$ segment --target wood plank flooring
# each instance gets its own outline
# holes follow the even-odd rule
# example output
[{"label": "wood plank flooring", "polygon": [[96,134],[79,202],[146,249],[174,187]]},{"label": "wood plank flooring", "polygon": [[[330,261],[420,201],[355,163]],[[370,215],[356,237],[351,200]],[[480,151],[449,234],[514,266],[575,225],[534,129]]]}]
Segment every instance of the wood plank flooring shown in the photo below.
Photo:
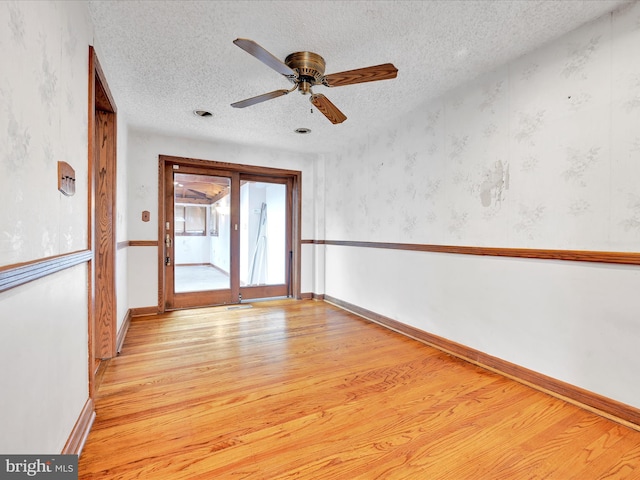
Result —
[{"label": "wood plank flooring", "polygon": [[491,479],[640,479],[640,433],[456,358],[320,301],[261,301],[246,309],[209,308],[133,318],[120,356],[109,362],[96,398],[97,418],[79,461],[79,479],[351,479]]}]

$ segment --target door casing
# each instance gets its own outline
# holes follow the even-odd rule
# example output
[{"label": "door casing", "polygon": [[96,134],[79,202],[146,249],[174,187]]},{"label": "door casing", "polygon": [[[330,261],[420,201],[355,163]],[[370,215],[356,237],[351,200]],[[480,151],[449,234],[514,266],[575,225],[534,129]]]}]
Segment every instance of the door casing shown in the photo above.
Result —
[{"label": "door casing", "polygon": [[96,372],[102,360],[116,356],[116,326],[117,322],[116,299],[116,235],[115,226],[116,204],[116,143],[117,112],[115,103],[98,60],[94,48],[89,46],[88,100],[88,202],[89,206],[88,221],[88,245],[94,254],[88,268],[88,346],[89,368],[89,396],[93,399],[95,386]]},{"label": "door casing", "polygon": [[[159,155],[159,188],[158,209],[159,213],[158,232],[158,310],[162,312],[169,310],[194,307],[203,305],[201,292],[170,297],[167,286],[173,283],[172,269],[165,269],[167,224],[173,229],[173,172],[204,174],[229,177],[236,180],[242,175],[251,180],[265,181],[276,178],[282,183],[286,182],[291,192],[287,209],[290,213],[290,234],[287,243],[290,254],[287,281],[289,288],[288,296],[300,299],[301,259],[300,255],[301,221],[301,172],[297,171],[258,166],[254,166],[172,156]],[[243,298],[258,298],[274,296],[275,289],[270,286],[256,287],[239,287],[237,276],[239,269],[239,252],[232,249],[231,256],[231,290],[229,295],[225,294],[207,293],[207,304],[214,305],[219,304],[238,303],[241,288],[243,292]],[[231,191],[232,203],[239,204],[240,192],[237,188]],[[238,211],[231,211],[231,224],[238,224],[240,219]],[[232,229],[232,245],[238,244],[240,232]],[[171,238],[174,233],[170,231]]]}]

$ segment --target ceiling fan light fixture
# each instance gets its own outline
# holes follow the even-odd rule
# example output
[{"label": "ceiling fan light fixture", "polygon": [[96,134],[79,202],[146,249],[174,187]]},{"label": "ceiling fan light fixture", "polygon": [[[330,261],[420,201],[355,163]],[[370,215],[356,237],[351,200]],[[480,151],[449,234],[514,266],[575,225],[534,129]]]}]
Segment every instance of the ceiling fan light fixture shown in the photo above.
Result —
[{"label": "ceiling fan light fixture", "polygon": [[302,127],[295,129],[294,132],[300,134],[309,134],[311,133],[311,129],[303,127]]},{"label": "ceiling fan light fixture", "polygon": [[302,80],[298,85],[298,89],[301,94],[304,95],[312,94],[311,89],[311,85],[308,81],[304,80]]},{"label": "ceiling fan light fixture", "polygon": [[[235,108],[243,108],[285,95],[297,89],[304,95],[309,95],[311,103],[333,124],[343,123],[348,118],[327,98],[321,94],[314,94],[311,88],[317,85],[332,87],[349,85],[396,78],[398,71],[393,64],[389,63],[351,70],[325,75],[325,59],[314,52],[305,51],[295,52],[288,55],[283,62],[252,40],[244,38],[237,38],[233,43],[266,65],[282,75],[294,85],[290,90],[281,89],[230,104]],[[297,129],[296,132],[301,134],[310,132]]]},{"label": "ceiling fan light fixture", "polygon": [[204,110],[194,110],[193,113],[197,116],[201,117],[206,118],[212,117],[213,115],[210,111]]}]

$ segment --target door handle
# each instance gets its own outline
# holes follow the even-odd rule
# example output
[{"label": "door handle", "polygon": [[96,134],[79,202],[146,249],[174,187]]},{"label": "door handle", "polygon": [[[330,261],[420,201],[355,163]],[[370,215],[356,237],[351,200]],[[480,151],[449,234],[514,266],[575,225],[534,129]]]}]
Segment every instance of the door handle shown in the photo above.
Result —
[{"label": "door handle", "polygon": [[166,250],[165,265],[167,266],[171,266],[171,258],[169,255],[169,249],[171,248],[172,244],[172,240],[170,234],[166,234],[165,241]]}]

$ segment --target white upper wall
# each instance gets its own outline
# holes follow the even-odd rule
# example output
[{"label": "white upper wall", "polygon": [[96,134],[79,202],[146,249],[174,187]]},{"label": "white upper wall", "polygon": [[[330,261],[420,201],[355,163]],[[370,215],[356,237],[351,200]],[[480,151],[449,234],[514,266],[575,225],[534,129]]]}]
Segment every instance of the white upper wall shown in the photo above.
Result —
[{"label": "white upper wall", "polygon": [[[75,251],[87,248],[87,113],[87,98],[88,46],[92,41],[92,28],[85,5],[62,2],[0,2],[0,63],[2,70],[0,77],[0,206],[0,265],[12,264]],[[76,194],[70,198],[57,191],[57,161],[66,161],[76,170]]]},{"label": "white upper wall", "polygon": [[603,17],[530,54],[416,109],[387,131],[375,132],[340,156],[330,157],[326,164],[326,239],[339,239],[501,247],[635,251],[640,247],[640,128],[640,63],[637,52],[640,41],[640,5],[636,5]]},{"label": "white upper wall", "polygon": [[[302,171],[302,238],[312,238],[314,225],[313,194],[313,166],[316,155],[253,147],[234,144],[175,137],[137,130],[132,128],[129,133],[128,163],[129,181],[129,203],[130,211],[128,228],[130,240],[157,240],[158,166],[159,155],[165,155],[239,164],[261,166]],[[142,222],[139,215],[143,210],[148,210],[152,213],[150,222]]]}]

